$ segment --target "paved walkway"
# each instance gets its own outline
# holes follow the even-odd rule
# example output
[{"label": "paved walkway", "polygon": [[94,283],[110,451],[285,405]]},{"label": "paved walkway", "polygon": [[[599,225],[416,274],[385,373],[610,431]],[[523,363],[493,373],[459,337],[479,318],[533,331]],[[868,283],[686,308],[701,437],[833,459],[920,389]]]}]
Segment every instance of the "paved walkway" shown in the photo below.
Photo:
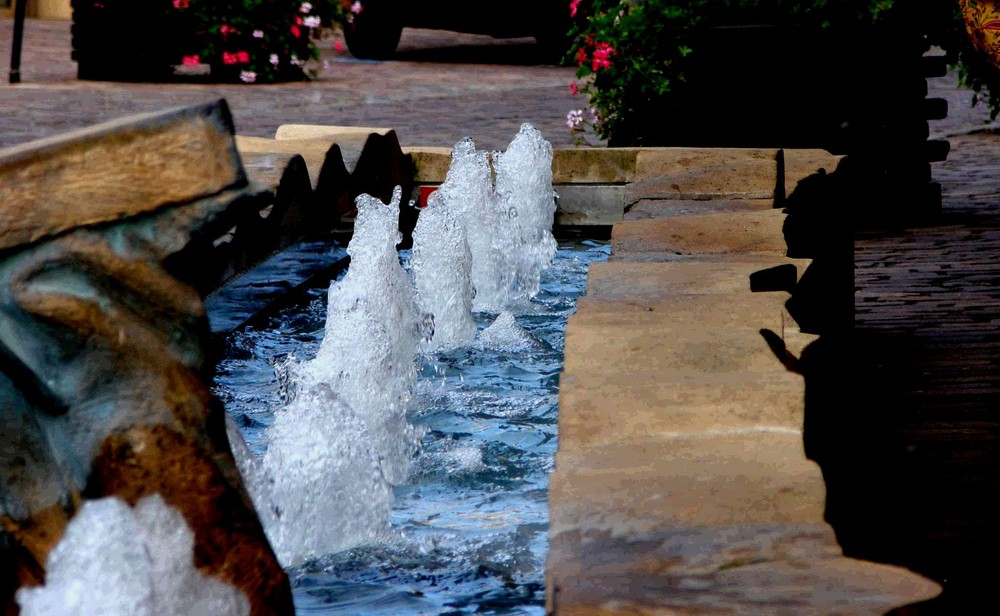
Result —
[{"label": "paved walkway", "polygon": [[64,21],[26,20],[21,67],[21,85],[10,86],[7,79],[11,49],[12,19],[0,19],[0,56],[4,67],[0,95],[0,148],[131,114],[225,98],[232,108],[237,134],[271,138],[280,124],[320,124],[395,128],[402,145],[451,146],[464,137],[471,137],[483,149],[503,149],[525,121],[533,124],[556,147],[573,146],[573,138],[565,124],[566,112],[585,103],[568,91],[575,69],[537,63],[535,43],[530,39],[499,40],[481,36],[407,29],[401,42],[397,62],[360,62],[333,50],[334,38],[321,41],[322,60],[328,65],[313,82],[268,85],[242,85],[140,84],[78,81],[71,53],[70,23]]}]

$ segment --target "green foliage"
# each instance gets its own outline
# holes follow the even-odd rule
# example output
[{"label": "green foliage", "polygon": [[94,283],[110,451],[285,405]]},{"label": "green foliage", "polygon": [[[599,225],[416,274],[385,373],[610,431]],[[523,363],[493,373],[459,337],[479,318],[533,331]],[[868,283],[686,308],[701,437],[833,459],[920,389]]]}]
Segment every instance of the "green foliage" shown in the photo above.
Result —
[{"label": "green foliage", "polygon": [[648,122],[652,109],[669,110],[671,97],[682,96],[691,71],[698,68],[699,38],[706,28],[757,24],[788,25],[825,29],[835,32],[858,32],[891,21],[920,29],[932,45],[945,49],[963,84],[975,91],[977,99],[987,103],[995,117],[1000,109],[1000,72],[974,51],[965,30],[958,0],[925,0],[919,3],[882,0],[584,0],[575,5],[574,42],[566,61],[577,65],[575,89],[589,100],[589,119],[580,111],[571,112],[566,122],[583,140],[590,130],[603,140],[636,131],[627,124],[636,117]]}]

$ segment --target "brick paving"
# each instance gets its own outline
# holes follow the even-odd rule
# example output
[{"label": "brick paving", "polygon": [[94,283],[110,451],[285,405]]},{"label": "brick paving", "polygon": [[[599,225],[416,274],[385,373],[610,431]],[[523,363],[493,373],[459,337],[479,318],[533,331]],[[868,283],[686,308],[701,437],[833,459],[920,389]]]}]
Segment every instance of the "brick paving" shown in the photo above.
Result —
[{"label": "brick paving", "polygon": [[70,22],[54,20],[26,20],[21,66],[21,85],[8,85],[13,20],[0,19],[0,56],[4,64],[4,78],[0,88],[0,148],[128,115],[225,98],[231,107],[238,135],[273,137],[278,125],[295,123],[386,127],[395,129],[402,145],[451,146],[468,135],[483,149],[503,149],[525,121],[534,125],[556,148],[574,145],[565,123],[566,112],[585,103],[568,91],[575,69],[539,63],[533,39],[494,39],[490,37],[410,29],[404,31],[396,62],[361,62],[333,50],[334,36],[321,40],[321,55],[327,66],[313,82],[263,85],[148,84],[78,81],[71,53]]}]

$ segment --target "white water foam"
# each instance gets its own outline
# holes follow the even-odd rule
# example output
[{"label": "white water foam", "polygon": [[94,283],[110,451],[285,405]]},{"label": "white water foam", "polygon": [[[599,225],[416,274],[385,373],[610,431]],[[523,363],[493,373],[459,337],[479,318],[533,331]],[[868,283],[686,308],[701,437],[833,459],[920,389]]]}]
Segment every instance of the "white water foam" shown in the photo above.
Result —
[{"label": "white water foam", "polygon": [[539,292],[541,273],[552,265],[558,246],[552,232],[556,207],[552,176],[552,147],[532,125],[524,123],[505,151],[494,155],[494,164],[496,176],[496,191],[508,214],[505,241],[510,279],[503,307],[509,310],[526,303]]},{"label": "white water foam", "polygon": [[467,241],[465,228],[448,208],[447,193],[434,192],[429,199],[426,207],[420,211],[413,235],[411,269],[420,309],[433,317],[433,337],[423,349],[428,352],[444,351],[464,346],[473,341],[477,332],[477,326],[473,316],[472,255]]},{"label": "white water foam", "polygon": [[450,166],[445,180],[436,192],[442,208],[450,211],[464,228],[472,259],[471,271],[474,294],[473,306],[476,311],[494,313],[521,308],[538,292],[541,273],[550,266],[557,250],[557,243],[552,233],[555,210],[555,193],[552,183],[552,147],[532,125],[525,123],[504,152],[478,151],[470,138],[463,139],[454,146]]},{"label": "white water foam", "polygon": [[356,201],[358,213],[347,251],[352,260],[345,277],[329,286],[325,332],[314,359],[300,363],[291,356],[275,368],[283,384],[284,402],[267,431],[267,449],[259,461],[239,442],[232,447],[268,536],[282,565],[290,566],[350,548],[384,541],[389,535],[394,486],[406,482],[423,433],[407,421],[406,413],[415,391],[419,354],[476,344],[475,307],[499,311],[498,321],[484,332],[477,344],[507,349],[528,349],[534,342],[505,307],[526,301],[537,292],[541,271],[551,263],[557,245],[551,233],[554,199],[551,183],[551,148],[530,125],[524,125],[506,152],[497,155],[497,181],[494,185],[488,153],[477,151],[469,138],[456,144],[446,180],[418,216],[409,276],[401,265],[397,247],[402,237],[398,226],[401,188],[397,186],[389,204],[364,193]]},{"label": "white water foam", "polygon": [[300,363],[291,358],[277,369],[288,383],[288,404],[276,410],[273,424],[267,429],[267,448],[260,463],[237,456],[261,519],[281,564],[287,566],[354,547],[378,542],[387,537],[394,487],[406,481],[422,432],[407,422],[405,414],[415,383],[420,344],[430,335],[427,318],[417,309],[415,288],[400,263],[396,247],[401,238],[398,225],[401,190],[398,186],[389,204],[366,194],[358,196],[355,229],[347,250],[352,262],[344,278],[330,285],[325,334],[314,359]]},{"label": "white water foam", "polygon": [[241,590],[214,578],[204,575],[194,567],[194,535],[179,511],[167,505],[158,493],[139,500],[134,510],[121,498],[109,497],[85,502],[70,521],[61,540],[47,557],[46,584],[41,587],[22,587],[15,595],[23,616],[153,616],[163,614],[183,614],[195,616],[244,616],[250,613],[249,602]]},{"label": "white water foam", "polygon": [[537,350],[541,348],[541,344],[525,329],[517,323],[513,314],[507,310],[500,313],[491,325],[482,331],[477,338],[476,343],[477,347],[495,351],[516,351]]}]

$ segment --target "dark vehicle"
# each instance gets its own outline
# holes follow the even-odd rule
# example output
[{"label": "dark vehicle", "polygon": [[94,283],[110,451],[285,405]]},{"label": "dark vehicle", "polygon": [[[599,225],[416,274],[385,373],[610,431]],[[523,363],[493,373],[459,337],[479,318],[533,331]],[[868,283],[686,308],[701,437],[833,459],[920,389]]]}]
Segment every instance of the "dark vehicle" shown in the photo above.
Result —
[{"label": "dark vehicle", "polygon": [[400,0],[361,0],[356,6],[361,12],[352,12],[350,22],[344,26],[345,42],[352,55],[361,59],[389,59],[395,53],[403,27],[421,28],[487,35],[498,38],[533,37],[538,42],[546,59],[558,63],[569,49],[571,20],[568,0],[541,0],[524,10],[510,10],[509,6],[463,0],[439,0],[429,3]]}]

